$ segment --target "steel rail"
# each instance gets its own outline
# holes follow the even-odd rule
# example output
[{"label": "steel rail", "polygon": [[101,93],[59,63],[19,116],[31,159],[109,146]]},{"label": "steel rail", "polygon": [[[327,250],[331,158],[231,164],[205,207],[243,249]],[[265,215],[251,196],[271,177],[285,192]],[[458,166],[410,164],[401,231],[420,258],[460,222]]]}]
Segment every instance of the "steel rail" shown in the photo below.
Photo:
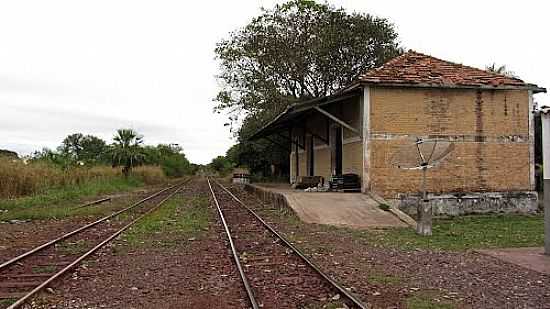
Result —
[{"label": "steel rail", "polygon": [[176,187],[178,185],[173,185],[157,192],[135,203],[128,207],[90,223],[77,229],[63,235],[55,239],[34,248],[1,264],[0,269],[1,270],[11,265],[20,260],[37,252],[47,248],[67,238],[79,233],[92,227],[100,223],[132,209],[172,188]]},{"label": "steel rail", "polygon": [[230,191],[220,183],[216,180],[214,180],[218,186],[219,186],[226,192],[236,201],[247,210],[260,222],[274,235],[279,239],[289,248],[295,253],[307,264],[312,268],[322,277],[326,280],[335,288],[339,291],[355,305],[359,308],[363,309],[367,309],[369,307],[352,294],[345,288],[325,273],[300,250],[291,243],[285,237],[280,234],[270,225],[264,220],[254,211],[246,205],[239,199]]},{"label": "steel rail", "polygon": [[255,298],[251,287],[241,265],[238,253],[236,249],[229,229],[220,206],[217,199],[210,182],[209,178],[207,178],[207,181],[215,203],[221,220],[228,238],[233,257],[241,278],[247,294],[253,309],[258,309],[260,308]]},{"label": "steel rail", "polygon": [[[114,233],[97,245],[82,255],[70,264],[61,270],[50,277],[41,284],[9,306],[7,309],[15,309],[23,304],[31,297],[43,289],[52,282],[58,278],[78,264],[83,260],[101,248],[119,235],[133,225],[142,219],[149,214],[153,212],[159,208],[169,199],[177,193],[188,181],[180,185],[175,191],[171,193],[165,198],[152,208],[120,229]],[[173,188],[178,185],[174,185],[169,188]],[[162,190],[163,193],[166,189]]]},{"label": "steel rail", "polygon": [[108,198],[104,198],[90,202],[83,204],[74,208],[74,209],[78,209],[82,208],[96,205],[109,201],[111,201],[111,197],[106,197]]}]

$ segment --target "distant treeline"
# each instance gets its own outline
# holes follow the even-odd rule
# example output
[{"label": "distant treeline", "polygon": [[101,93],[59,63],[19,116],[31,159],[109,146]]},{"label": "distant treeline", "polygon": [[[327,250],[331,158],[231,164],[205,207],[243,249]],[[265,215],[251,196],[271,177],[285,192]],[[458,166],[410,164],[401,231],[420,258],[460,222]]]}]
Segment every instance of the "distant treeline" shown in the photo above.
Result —
[{"label": "distant treeline", "polygon": [[[63,169],[69,169],[73,167],[89,167],[105,165],[113,167],[120,167],[123,174],[127,175],[133,167],[144,165],[160,166],[168,177],[179,177],[197,172],[198,166],[189,162],[185,155],[181,146],[177,144],[160,144],[153,146],[143,144],[143,136],[131,129],[119,129],[114,136],[112,142],[108,143],[97,136],[78,133],[71,134],[64,138],[59,146],[55,149],[46,148],[36,151],[26,158],[24,158],[27,163],[39,162],[54,165]],[[0,156],[14,158],[18,158],[17,153],[7,150],[1,150]]]}]

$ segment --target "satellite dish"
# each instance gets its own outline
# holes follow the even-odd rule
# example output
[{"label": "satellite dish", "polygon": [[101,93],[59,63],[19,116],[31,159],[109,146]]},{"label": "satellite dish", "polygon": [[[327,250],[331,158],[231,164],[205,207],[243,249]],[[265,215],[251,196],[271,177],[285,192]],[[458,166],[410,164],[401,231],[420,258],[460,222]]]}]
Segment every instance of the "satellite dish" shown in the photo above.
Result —
[{"label": "satellite dish", "polygon": [[455,148],[454,144],[448,141],[433,139],[417,139],[415,142],[409,145],[402,146],[398,151],[393,154],[390,160],[390,165],[397,168],[411,170],[432,168],[440,164]]},{"label": "satellite dish", "polygon": [[417,138],[415,142],[411,144],[403,146],[390,158],[390,165],[396,168],[407,170],[422,170],[422,181],[420,190],[422,193],[422,202],[418,206],[418,214],[417,233],[423,235],[432,235],[432,211],[431,207],[428,203],[426,185],[426,176],[428,169],[435,167],[444,161],[455,148],[454,144],[448,141],[433,139],[423,139]]}]

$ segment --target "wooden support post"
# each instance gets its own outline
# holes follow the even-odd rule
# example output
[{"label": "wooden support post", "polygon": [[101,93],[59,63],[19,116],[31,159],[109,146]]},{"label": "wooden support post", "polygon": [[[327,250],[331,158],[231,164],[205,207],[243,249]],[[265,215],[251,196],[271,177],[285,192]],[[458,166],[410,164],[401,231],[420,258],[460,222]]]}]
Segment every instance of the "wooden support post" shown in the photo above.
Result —
[{"label": "wooden support post", "polygon": [[424,236],[432,236],[432,208],[430,203],[427,197],[426,179],[427,167],[423,167],[422,170],[423,174],[422,185],[422,198],[420,202],[417,207],[417,214],[418,218],[417,223],[417,234]]},{"label": "wooden support post", "polygon": [[296,139],[295,148],[295,169],[296,173],[295,178],[295,182],[298,182],[299,170],[299,137],[297,134],[295,138]]},{"label": "wooden support post", "polygon": [[543,174],[544,182],[543,180],[544,214],[544,234],[545,232],[544,240],[545,254],[550,256],[550,108],[543,108],[541,111],[542,133],[542,137],[543,165]]},{"label": "wooden support post", "polygon": [[345,122],[336,117],[328,112],[318,107],[314,107],[316,110],[332,120],[346,128],[351,131],[359,135],[361,135],[360,131],[354,128]]}]

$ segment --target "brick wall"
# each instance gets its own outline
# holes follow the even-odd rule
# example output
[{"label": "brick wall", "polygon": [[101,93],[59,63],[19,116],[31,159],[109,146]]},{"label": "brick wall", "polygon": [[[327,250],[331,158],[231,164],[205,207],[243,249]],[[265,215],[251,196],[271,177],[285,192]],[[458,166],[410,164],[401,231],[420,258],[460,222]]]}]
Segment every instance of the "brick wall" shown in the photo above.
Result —
[{"label": "brick wall", "polygon": [[529,107],[529,96],[527,91],[520,90],[478,91],[474,90],[390,88],[372,87],[370,91],[370,132],[368,140],[368,148],[370,159],[368,169],[370,181],[368,185],[370,189],[386,197],[393,198],[399,193],[415,193],[419,191],[421,171],[400,170],[392,166],[389,161],[392,156],[406,145],[411,145],[416,137],[428,138],[434,137],[453,141],[456,148],[444,163],[428,172],[428,191],[435,193],[442,192],[472,192],[532,190],[530,173]]}]

